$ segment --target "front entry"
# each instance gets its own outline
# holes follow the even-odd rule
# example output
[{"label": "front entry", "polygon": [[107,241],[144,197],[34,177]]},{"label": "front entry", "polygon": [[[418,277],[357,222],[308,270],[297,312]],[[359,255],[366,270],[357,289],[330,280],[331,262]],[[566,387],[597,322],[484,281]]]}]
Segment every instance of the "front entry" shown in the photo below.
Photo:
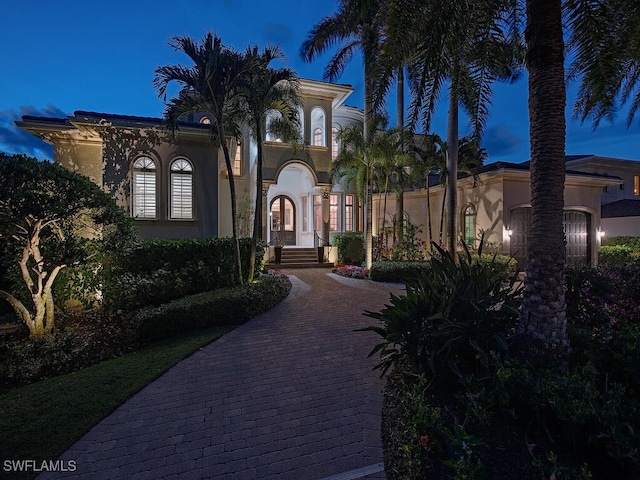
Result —
[{"label": "front entry", "polygon": [[270,207],[271,237],[271,242],[281,244],[283,240],[285,245],[296,245],[295,208],[293,201],[288,197],[283,195],[279,195],[272,200]]}]

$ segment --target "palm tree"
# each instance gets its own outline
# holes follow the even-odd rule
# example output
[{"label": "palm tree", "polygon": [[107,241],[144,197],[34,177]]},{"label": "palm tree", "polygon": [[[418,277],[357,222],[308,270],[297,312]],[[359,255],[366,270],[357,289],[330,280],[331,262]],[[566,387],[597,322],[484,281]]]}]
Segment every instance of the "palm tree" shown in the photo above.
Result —
[{"label": "palm tree", "polygon": [[566,95],[564,75],[564,49],[561,0],[527,0],[527,24],[525,34],[527,42],[526,65],[530,75],[528,80],[531,157],[531,229],[528,241],[529,257],[526,269],[524,299],[519,330],[527,337],[539,341],[546,351],[556,349],[563,351],[568,345],[566,327],[564,279],[565,245],[563,226],[566,121],[565,116]]},{"label": "palm tree", "polygon": [[[305,61],[311,61],[337,43],[343,43],[330,60],[325,69],[324,78],[330,81],[335,81],[342,73],[356,50],[360,49],[363,55],[364,85],[364,141],[371,130],[370,121],[373,111],[372,95],[375,87],[375,79],[373,73],[375,62],[380,50],[380,44],[384,2],[380,0],[339,0],[338,10],[333,16],[324,18],[313,27],[306,40],[301,47],[301,55]],[[365,197],[366,226],[364,231],[366,250],[366,264],[369,269],[372,261],[371,219],[372,215],[370,203],[371,198],[370,190]],[[364,163],[368,163],[365,158]]]},{"label": "palm tree", "polygon": [[279,135],[285,139],[295,138],[299,133],[298,106],[302,104],[298,94],[299,84],[297,76],[294,71],[288,68],[281,68],[275,69],[269,66],[273,61],[284,58],[282,51],[276,47],[267,47],[261,53],[255,45],[245,51],[245,57],[252,60],[255,66],[244,79],[241,89],[243,93],[247,116],[246,120],[257,143],[256,172],[256,188],[255,211],[252,238],[248,281],[252,281],[256,260],[257,243],[262,235],[263,143],[267,119],[267,114],[278,114],[282,121],[277,123]]},{"label": "palm tree", "polygon": [[234,178],[228,142],[230,138],[240,138],[240,123],[243,117],[241,82],[254,65],[238,52],[223,45],[219,37],[209,31],[199,45],[189,37],[175,36],[170,42],[171,47],[186,54],[195,65],[189,67],[178,65],[163,66],[156,69],[154,80],[154,85],[159,95],[166,103],[166,93],[168,85],[175,82],[181,86],[179,93],[166,104],[164,115],[166,126],[174,134],[179,127],[179,121],[191,113],[206,113],[211,123],[209,133],[214,148],[223,150],[228,177],[231,199],[232,232],[234,247],[235,280],[238,284],[242,284],[242,274],[239,242],[237,232],[236,198]]},{"label": "palm tree", "polygon": [[616,111],[619,103],[623,104],[631,99],[631,105],[627,118],[627,127],[631,124],[635,115],[640,107],[640,89],[638,84],[640,80],[640,11],[636,2],[625,0],[601,0],[596,2],[580,0],[568,0],[565,5],[568,22],[571,28],[569,47],[573,50],[574,56],[569,72],[569,78],[579,78],[580,84],[574,114],[584,122],[588,118],[592,118],[594,129],[603,118],[612,118]]},{"label": "palm tree", "polygon": [[[456,252],[457,234],[457,186],[459,109],[461,105],[470,119],[472,135],[479,139],[488,116],[491,97],[491,85],[498,80],[514,81],[519,76],[523,53],[518,16],[511,11],[515,3],[509,0],[439,1],[389,0],[389,8],[386,20],[385,41],[382,49],[381,78],[389,78],[398,67],[398,62],[407,62],[408,79],[412,101],[410,111],[410,125],[415,126],[421,120],[424,130],[428,130],[444,84],[448,85],[449,103],[447,138],[448,203],[447,250]],[[379,84],[383,89],[389,85],[383,79]],[[375,97],[382,97],[386,94],[384,90]]]}]

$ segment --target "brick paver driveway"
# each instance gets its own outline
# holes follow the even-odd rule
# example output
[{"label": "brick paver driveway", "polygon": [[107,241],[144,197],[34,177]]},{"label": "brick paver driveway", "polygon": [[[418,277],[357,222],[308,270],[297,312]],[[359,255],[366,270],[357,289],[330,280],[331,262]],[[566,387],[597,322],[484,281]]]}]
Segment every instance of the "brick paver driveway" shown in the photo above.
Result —
[{"label": "brick paver driveway", "polygon": [[242,326],[183,361],[133,397],[100,423],[60,458],[77,462],[76,472],[42,474],[39,478],[126,479],[279,479],[311,480],[326,479],[384,478],[381,467],[380,417],[384,382],[372,368],[378,358],[366,358],[378,338],[374,333],[352,331],[375,322],[362,314],[364,309],[379,310],[389,299],[389,292],[399,293],[395,286],[338,277],[323,270],[289,270],[293,285],[292,293],[282,304]]}]

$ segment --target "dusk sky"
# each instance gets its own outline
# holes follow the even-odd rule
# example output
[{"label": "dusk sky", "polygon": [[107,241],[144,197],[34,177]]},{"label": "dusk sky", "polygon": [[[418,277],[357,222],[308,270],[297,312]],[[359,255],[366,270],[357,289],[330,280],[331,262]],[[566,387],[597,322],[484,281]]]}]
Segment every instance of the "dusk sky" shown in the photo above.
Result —
[{"label": "dusk sky", "polygon": [[[184,0],[180,2],[137,0],[116,0],[105,2],[35,0],[30,2],[4,2],[0,17],[0,151],[29,154],[42,158],[52,158],[52,149],[36,138],[16,128],[13,122],[25,114],[61,117],[79,110],[154,117],[162,116],[163,104],[157,96],[152,84],[155,68],[169,64],[189,64],[188,58],[167,46],[173,35],[188,35],[200,41],[208,30],[215,31],[226,45],[242,50],[249,45],[279,45],[285,52],[288,64],[302,78],[321,80],[329,54],[311,63],[304,63],[299,56],[300,46],[315,23],[334,12],[337,1],[281,0],[269,2],[252,0]],[[499,161],[520,162],[529,159],[527,96],[526,74],[515,85],[495,85],[493,107],[483,140],[490,162]],[[594,132],[590,123],[583,125],[571,119],[574,85],[569,88],[567,127],[567,154],[593,154],[640,160],[640,118],[636,119],[630,128],[626,129],[626,109],[619,112],[613,123],[605,119]],[[362,79],[361,56],[356,56],[338,83],[351,84],[356,90],[347,100],[348,105],[362,107]],[[443,98],[431,129],[444,137],[446,130],[446,98]],[[468,133],[463,123],[460,134]]]}]

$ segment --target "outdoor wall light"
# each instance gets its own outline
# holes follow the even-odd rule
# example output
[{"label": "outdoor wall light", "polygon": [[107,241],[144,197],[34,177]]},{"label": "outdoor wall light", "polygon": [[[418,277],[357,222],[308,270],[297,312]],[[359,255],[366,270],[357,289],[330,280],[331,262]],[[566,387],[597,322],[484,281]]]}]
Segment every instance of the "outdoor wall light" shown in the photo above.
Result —
[{"label": "outdoor wall light", "polygon": [[597,233],[598,235],[598,239],[601,240],[605,235],[605,231],[604,231],[600,228],[599,228]]},{"label": "outdoor wall light", "polygon": [[506,230],[506,234],[510,237],[512,236],[513,232],[513,231],[510,227],[506,227],[505,232]]}]

